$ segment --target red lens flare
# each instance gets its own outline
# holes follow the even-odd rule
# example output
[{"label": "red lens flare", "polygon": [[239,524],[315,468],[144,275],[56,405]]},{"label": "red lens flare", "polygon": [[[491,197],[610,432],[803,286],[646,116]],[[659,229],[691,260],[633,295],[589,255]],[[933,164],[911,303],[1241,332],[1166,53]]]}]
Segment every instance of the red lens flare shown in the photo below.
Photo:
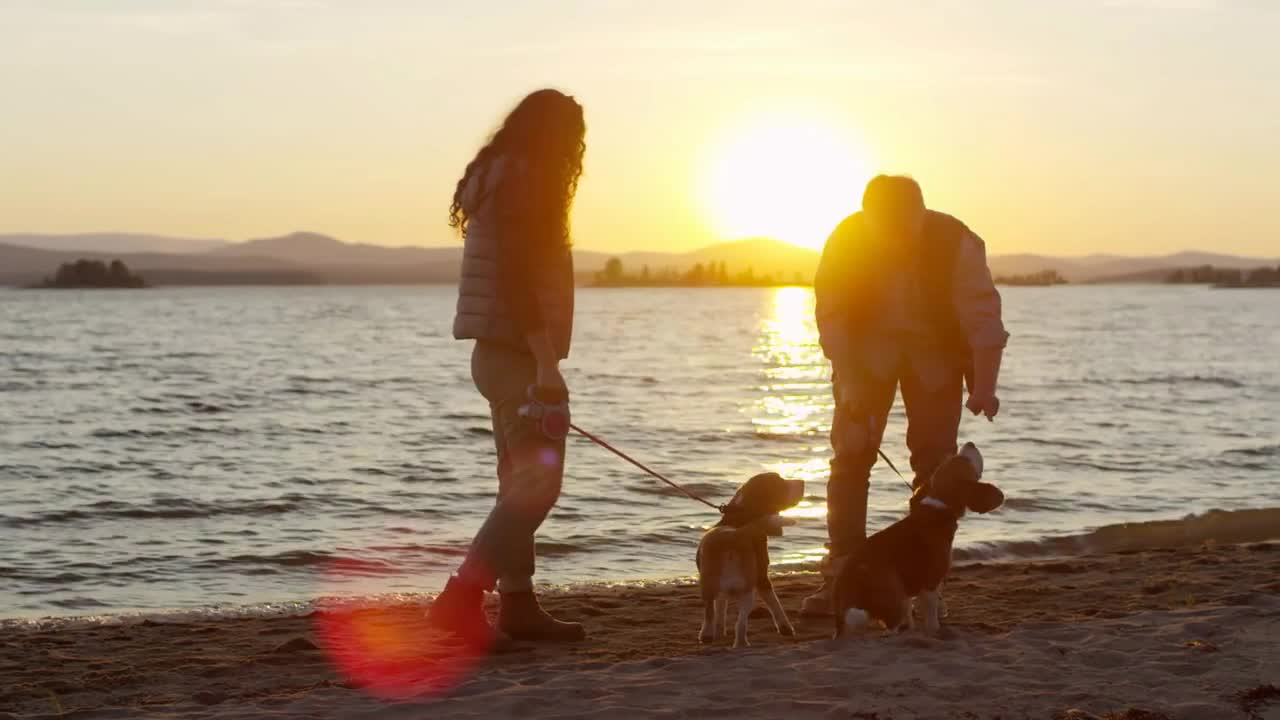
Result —
[{"label": "red lens flare", "polygon": [[[341,599],[317,600],[313,621],[319,643],[336,669],[350,684],[375,697],[393,701],[427,699],[445,694],[466,680],[493,649],[480,640],[459,638],[429,624],[423,604],[395,603],[372,605]],[[333,568],[333,573],[342,575],[343,569],[341,562]]]}]

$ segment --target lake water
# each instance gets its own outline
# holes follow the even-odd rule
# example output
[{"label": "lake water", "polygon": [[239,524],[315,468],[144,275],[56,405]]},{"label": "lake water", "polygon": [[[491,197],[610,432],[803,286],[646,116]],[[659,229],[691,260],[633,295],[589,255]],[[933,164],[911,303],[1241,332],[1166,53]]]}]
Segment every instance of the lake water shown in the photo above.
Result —
[{"label": "lake water", "polygon": [[[496,484],[487,407],[469,382],[469,345],[450,339],[453,288],[334,288],[160,289],[134,292],[0,291],[0,618],[300,603],[321,596],[432,592],[441,586],[492,502]],[[1005,289],[1006,320],[1011,334],[997,423],[965,418],[961,438],[977,441],[987,455],[987,479],[1002,486],[1010,500],[1000,512],[963,521],[958,542],[961,558],[1020,556],[1092,549],[1158,526],[1170,538],[1254,523],[1253,535],[1280,534],[1280,515],[1233,512],[1164,525],[1113,526],[1179,518],[1207,511],[1280,508],[1280,292],[1132,286]],[[821,554],[830,413],[829,371],[817,344],[809,289],[581,290],[575,351],[567,367],[577,422],[701,493],[723,502],[743,479],[766,468],[809,481],[809,496],[796,513],[802,522],[773,544],[779,569],[803,567]],[[692,574],[696,538],[716,516],[582,440],[574,440],[563,500],[541,533],[539,580],[554,584],[667,578]],[[873,473],[871,528],[902,516],[905,487],[881,465]],[[900,404],[886,433],[885,451],[902,468],[907,464]]]}]

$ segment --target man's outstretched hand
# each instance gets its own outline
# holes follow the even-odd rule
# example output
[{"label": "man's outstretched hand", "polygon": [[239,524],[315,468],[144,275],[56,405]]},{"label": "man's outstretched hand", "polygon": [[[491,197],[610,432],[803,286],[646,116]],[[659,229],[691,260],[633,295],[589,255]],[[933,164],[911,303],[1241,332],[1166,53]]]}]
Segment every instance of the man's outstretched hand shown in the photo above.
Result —
[{"label": "man's outstretched hand", "polygon": [[966,408],[974,415],[984,415],[989,421],[993,421],[999,411],[1000,405],[998,397],[993,393],[971,393],[966,403]]}]

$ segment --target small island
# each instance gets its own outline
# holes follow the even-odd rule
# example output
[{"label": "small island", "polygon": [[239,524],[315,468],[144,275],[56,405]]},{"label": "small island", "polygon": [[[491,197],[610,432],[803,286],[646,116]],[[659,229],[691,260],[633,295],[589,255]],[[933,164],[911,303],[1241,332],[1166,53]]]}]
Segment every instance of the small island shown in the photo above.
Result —
[{"label": "small island", "polygon": [[994,281],[996,285],[1017,286],[1028,286],[1035,287],[1060,285],[1067,284],[1067,280],[1054,270],[1044,270],[1036,273],[995,277]]},{"label": "small island", "polygon": [[758,275],[752,267],[731,275],[725,262],[697,263],[691,268],[682,272],[668,267],[653,271],[646,264],[637,275],[624,272],[623,264],[619,258],[610,258],[606,263],[603,271],[599,272],[591,283],[592,287],[616,288],[623,287],[755,287],[812,286],[812,279],[799,272],[788,278],[781,272]]},{"label": "small island", "polygon": [[31,287],[39,289],[132,289],[148,287],[142,277],[131,272],[121,260],[113,260],[109,265],[99,260],[80,259],[74,262],[64,263],[59,267],[55,275]]},{"label": "small island", "polygon": [[1197,267],[1174,270],[1166,279],[1167,284],[1200,284],[1209,285],[1215,288],[1280,288],[1280,267],[1261,267],[1246,271],[1234,268],[1226,269],[1206,265]]}]

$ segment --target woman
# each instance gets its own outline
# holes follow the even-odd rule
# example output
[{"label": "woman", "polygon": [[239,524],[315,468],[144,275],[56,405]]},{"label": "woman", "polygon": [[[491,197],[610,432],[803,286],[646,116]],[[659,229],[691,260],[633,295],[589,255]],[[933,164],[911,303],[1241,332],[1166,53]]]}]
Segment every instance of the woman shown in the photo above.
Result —
[{"label": "woman", "polygon": [[585,636],[582,625],[557,621],[541,609],[533,592],[534,535],[559,496],[563,474],[565,441],[520,411],[530,402],[530,388],[567,409],[568,391],[558,363],[568,355],[572,331],[574,279],[569,237],[569,213],[581,173],[585,149],[583,109],[574,99],[554,90],[538,90],[521,101],[467,167],[457,184],[450,209],[450,224],[466,238],[454,337],[475,341],[471,362],[474,384],[490,405],[498,459],[499,499],[475,538],[465,560],[430,609],[431,622],[466,639],[488,643],[495,637],[482,608],[485,593],[496,588],[502,597],[497,629],[512,639],[540,641],[577,640]]}]

